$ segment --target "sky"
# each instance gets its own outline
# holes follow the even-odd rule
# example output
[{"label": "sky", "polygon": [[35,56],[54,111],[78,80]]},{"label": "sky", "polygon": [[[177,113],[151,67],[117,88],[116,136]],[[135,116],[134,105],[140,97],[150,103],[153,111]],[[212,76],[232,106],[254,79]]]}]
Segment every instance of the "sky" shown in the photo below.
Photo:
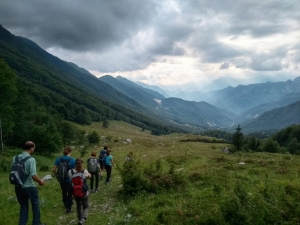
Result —
[{"label": "sky", "polygon": [[262,76],[276,77],[285,80],[300,76],[300,0],[162,0],[22,0],[0,0],[0,24],[14,35],[25,37],[35,42],[42,48],[65,61],[72,62],[85,69],[98,77],[105,75],[122,76],[131,80],[153,85],[181,85],[185,83],[198,83],[207,84],[220,77],[230,77],[238,79]]}]

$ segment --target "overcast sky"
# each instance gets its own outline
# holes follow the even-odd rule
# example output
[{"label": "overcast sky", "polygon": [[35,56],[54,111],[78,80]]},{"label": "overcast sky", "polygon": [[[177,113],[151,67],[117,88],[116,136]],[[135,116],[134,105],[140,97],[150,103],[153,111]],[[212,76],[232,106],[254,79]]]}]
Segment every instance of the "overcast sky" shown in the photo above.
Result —
[{"label": "overcast sky", "polygon": [[135,81],[139,81],[150,84],[180,84],[188,82],[207,82],[222,76],[230,76],[236,78],[267,75],[287,78],[300,76],[300,0],[294,0],[121,0],[0,0],[0,24],[15,35],[22,36],[30,39],[52,54],[66,61],[72,62],[98,76],[109,74],[115,76],[120,75]]}]

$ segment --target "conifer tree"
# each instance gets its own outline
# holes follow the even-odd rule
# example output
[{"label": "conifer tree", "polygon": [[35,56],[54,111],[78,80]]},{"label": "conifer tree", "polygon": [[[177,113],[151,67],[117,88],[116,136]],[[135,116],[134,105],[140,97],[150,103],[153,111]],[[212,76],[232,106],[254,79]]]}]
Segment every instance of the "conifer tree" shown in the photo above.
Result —
[{"label": "conifer tree", "polygon": [[243,141],[243,133],[241,131],[242,129],[239,124],[237,128],[236,127],[236,131],[233,135],[233,136],[232,140],[233,144],[238,152],[242,149]]}]

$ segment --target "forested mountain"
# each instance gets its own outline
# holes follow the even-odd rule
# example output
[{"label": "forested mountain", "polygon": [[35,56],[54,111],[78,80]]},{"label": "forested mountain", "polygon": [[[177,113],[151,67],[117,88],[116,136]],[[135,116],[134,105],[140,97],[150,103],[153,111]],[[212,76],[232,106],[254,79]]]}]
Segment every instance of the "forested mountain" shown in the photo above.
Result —
[{"label": "forested mountain", "polygon": [[149,92],[145,91],[143,87],[139,87],[134,83],[124,78],[122,80],[119,76],[119,78],[115,78],[111,76],[108,75],[98,78],[102,81],[108,84],[115,89],[127,96],[135,100],[145,107],[149,107],[154,108],[158,106],[158,104],[155,100],[155,98],[161,97],[159,98],[163,98],[165,97],[157,93],[154,95],[150,94]]},{"label": "forested mountain", "polygon": [[257,118],[241,124],[242,129],[243,128],[244,132],[250,133],[251,132],[255,132],[261,130],[279,130],[292,125],[295,124],[300,124],[300,101],[291,104],[285,107],[278,108],[264,113],[260,116]]},{"label": "forested mountain", "polygon": [[151,111],[156,112],[159,116],[171,121],[176,124],[186,125],[188,127],[198,127],[201,129],[208,129],[214,127],[227,127],[232,125],[232,120],[227,117],[231,114],[225,110],[220,109],[216,107],[205,102],[186,101],[179,98],[160,98],[159,99],[158,92],[155,96],[149,93],[139,86],[138,87],[135,83],[128,80],[120,77],[114,78],[111,76],[104,76],[98,79],[100,79],[121,92],[127,95],[146,107]]},{"label": "forested mountain", "polygon": [[234,123],[237,124],[244,122],[248,120],[254,119],[263,114],[263,113],[274,109],[283,107],[288,106],[288,105],[300,100],[300,92],[296,93],[292,93],[285,95],[278,100],[277,101],[273,101],[269,103],[260,105],[252,108],[244,112],[237,115],[234,119]]},{"label": "forested mountain", "polygon": [[144,91],[149,93],[151,95],[157,98],[162,99],[166,97],[162,94],[158,92],[153,90],[146,87],[144,87],[133,82],[127,79],[120,76],[117,76],[116,79],[122,81],[124,83],[128,84],[130,86],[137,87],[135,88],[140,88]]},{"label": "forested mountain", "polygon": [[[179,130],[165,121],[159,120],[147,110],[140,103],[116,90],[112,87],[98,79],[84,70],[71,63],[68,63],[46,52],[33,42],[27,39],[13,35],[0,25],[0,46],[1,78],[0,82],[1,88],[0,115],[3,129],[3,138],[6,145],[15,145],[19,142],[26,140],[33,136],[37,138],[36,142],[42,147],[54,150],[64,143],[70,141],[73,137],[67,137],[68,130],[76,129],[63,121],[70,121],[82,124],[89,124],[94,121],[102,121],[105,119],[123,120],[146,129],[153,130],[160,134],[167,133]],[[72,132],[81,134],[82,132]]]},{"label": "forested mountain", "polygon": [[161,88],[157,86],[153,85],[149,85],[138,81],[137,83],[136,81],[137,84],[143,87],[154,91],[158,93],[159,93],[165,97],[170,97],[168,93],[167,95],[167,92]]},{"label": "forested mountain", "polygon": [[244,85],[240,85],[234,88],[232,87],[228,87],[224,89],[218,91],[210,92],[208,97],[205,101],[216,106],[220,108],[226,109],[233,112],[233,113],[238,114],[249,109],[259,105],[269,103],[273,101],[277,101],[286,94],[300,92],[300,77],[293,80],[289,80],[285,82],[269,82],[257,84]]},{"label": "forested mountain", "polygon": [[161,101],[160,106],[157,110],[162,114],[168,115],[174,122],[182,124],[188,124],[194,126],[198,126],[206,129],[210,129],[216,127],[227,127],[232,125],[232,120],[228,118],[228,112],[227,112],[209,104],[205,102],[186,101],[178,98],[166,98]]},{"label": "forested mountain", "polygon": [[[217,107],[206,102],[187,101],[177,98],[166,98],[162,94],[136,84],[122,77],[115,78],[108,76],[97,78],[84,69],[70,62],[66,62],[46,52],[33,42],[25,38],[14,36],[0,25],[0,55],[1,73],[0,117],[3,129],[3,138],[6,145],[14,145],[27,139],[32,136],[38,137],[44,149],[57,149],[61,145],[74,139],[81,140],[83,132],[78,130],[67,121],[75,122],[81,124],[89,124],[94,121],[115,120],[122,120],[146,129],[151,130],[155,134],[167,134],[171,132],[177,132],[196,131],[237,125],[231,119],[247,108],[261,106],[235,118],[242,123],[248,114],[253,117],[254,113],[262,115],[253,121],[243,124],[246,132],[253,132],[270,129],[279,129],[299,122],[296,116],[298,104],[286,105],[299,99],[300,77],[292,81],[246,85],[240,85],[235,88],[230,87],[209,93],[214,97],[201,96],[216,103]],[[287,109],[273,109],[281,106],[291,107]],[[277,119],[272,121],[273,116]]]}]

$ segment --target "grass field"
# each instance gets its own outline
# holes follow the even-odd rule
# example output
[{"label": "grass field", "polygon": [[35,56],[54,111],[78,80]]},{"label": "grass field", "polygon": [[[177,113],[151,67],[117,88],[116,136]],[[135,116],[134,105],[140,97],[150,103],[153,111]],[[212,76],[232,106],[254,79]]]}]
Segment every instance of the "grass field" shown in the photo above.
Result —
[{"label": "grass field", "polygon": [[[100,183],[100,191],[95,194],[90,194],[90,202],[89,215],[86,224],[92,225],[107,224],[113,225],[118,224],[208,224],[300,224],[300,183],[299,178],[300,166],[300,160],[299,156],[264,153],[256,153],[244,152],[233,154],[225,154],[220,150],[227,144],[215,144],[196,142],[178,142],[182,140],[197,137],[192,135],[176,134],[165,136],[153,136],[149,132],[123,122],[111,121],[109,128],[105,129],[98,122],[83,128],[88,132],[97,131],[101,137],[101,142],[97,147],[91,146],[85,146],[88,153],[83,157],[85,162],[93,150],[100,151],[104,144],[110,145],[116,166],[112,171],[112,182],[108,185],[104,185],[104,179]],[[42,187],[38,187],[41,204],[42,221],[49,225],[56,225],[77,224],[75,211],[66,215],[61,200],[60,186],[56,180],[50,180]],[[8,171],[4,171],[11,158],[18,151],[5,152],[1,157],[3,171],[0,180],[0,220],[6,225],[16,225],[18,220],[19,206],[14,195],[14,187],[8,183]],[[152,191],[146,189],[128,196],[123,185],[124,177],[121,176],[126,156],[130,151],[134,154],[134,163],[139,166],[134,170],[141,181],[154,177]],[[49,167],[49,171],[39,171],[38,175],[42,177],[49,174],[55,159],[60,154],[56,154],[51,158],[32,154],[36,158],[38,170],[42,165]],[[75,158],[80,157],[80,146],[75,146],[71,156]],[[123,144],[127,138],[132,140],[132,144]],[[103,143],[108,136],[112,140],[108,143]],[[155,187],[156,183],[160,187]]]}]

